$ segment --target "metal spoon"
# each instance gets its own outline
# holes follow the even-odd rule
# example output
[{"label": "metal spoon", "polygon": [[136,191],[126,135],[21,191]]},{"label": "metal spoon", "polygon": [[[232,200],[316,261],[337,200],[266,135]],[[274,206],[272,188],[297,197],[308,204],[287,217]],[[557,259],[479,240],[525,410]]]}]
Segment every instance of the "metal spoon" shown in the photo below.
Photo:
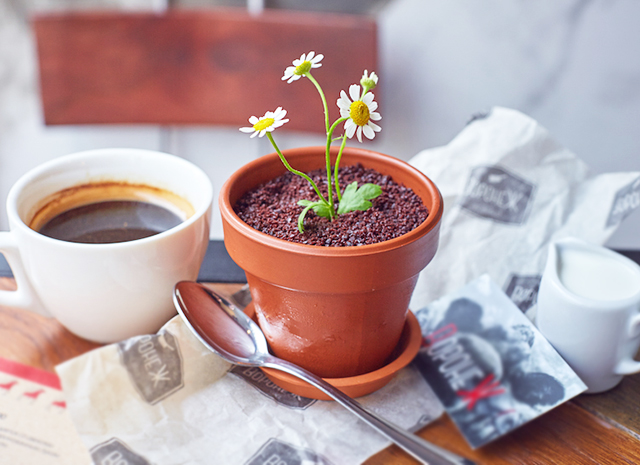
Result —
[{"label": "metal spoon", "polygon": [[324,392],[414,457],[424,463],[438,465],[447,465],[456,464],[473,465],[472,461],[462,458],[388,422],[363,408],[359,403],[317,376],[300,367],[271,355],[268,350],[267,342],[260,328],[244,312],[229,301],[206,287],[195,282],[183,281],[176,285],[174,291],[174,304],[186,324],[206,347],[233,364],[277,369],[298,377]]}]

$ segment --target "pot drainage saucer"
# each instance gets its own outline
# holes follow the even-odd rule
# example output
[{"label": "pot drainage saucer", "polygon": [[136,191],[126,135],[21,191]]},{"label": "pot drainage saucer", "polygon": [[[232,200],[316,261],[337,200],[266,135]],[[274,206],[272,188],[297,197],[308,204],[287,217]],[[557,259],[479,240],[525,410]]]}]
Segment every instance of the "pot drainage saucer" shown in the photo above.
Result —
[{"label": "pot drainage saucer", "polygon": [[[419,322],[413,313],[409,310],[400,340],[388,363],[382,367],[374,371],[360,375],[344,378],[325,378],[326,381],[351,397],[360,397],[371,393],[385,386],[398,372],[412,361],[420,349],[422,336]],[[260,368],[271,381],[280,387],[294,394],[309,398],[321,400],[333,400],[321,391],[296,377],[279,370],[267,368]],[[245,309],[245,313],[252,317],[256,314],[252,302]]]}]

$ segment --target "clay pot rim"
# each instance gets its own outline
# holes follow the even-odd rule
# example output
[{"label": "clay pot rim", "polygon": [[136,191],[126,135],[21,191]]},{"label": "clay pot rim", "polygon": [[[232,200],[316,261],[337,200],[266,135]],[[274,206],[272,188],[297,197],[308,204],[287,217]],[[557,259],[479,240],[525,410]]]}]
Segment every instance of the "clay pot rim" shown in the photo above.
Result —
[{"label": "clay pot rim", "polygon": [[[260,157],[244,165],[230,176],[221,188],[219,195],[219,206],[221,213],[233,228],[252,240],[276,249],[283,250],[309,256],[333,256],[337,257],[352,256],[363,256],[392,250],[412,242],[425,235],[438,226],[443,213],[443,201],[441,193],[432,180],[419,170],[403,160],[377,152],[365,149],[350,147],[345,147],[343,156],[350,154],[383,162],[411,172],[414,177],[421,178],[431,195],[432,199],[432,205],[426,205],[429,212],[427,219],[416,228],[401,236],[378,243],[355,246],[330,247],[297,243],[275,237],[252,228],[239,218],[228,200],[232,186],[248,172],[260,169],[276,160],[281,163],[278,154],[274,152]],[[313,150],[326,150],[322,145],[290,149],[282,151],[285,156],[294,156]],[[332,152],[337,151],[337,147],[333,147]],[[282,166],[282,174],[287,170]]]}]

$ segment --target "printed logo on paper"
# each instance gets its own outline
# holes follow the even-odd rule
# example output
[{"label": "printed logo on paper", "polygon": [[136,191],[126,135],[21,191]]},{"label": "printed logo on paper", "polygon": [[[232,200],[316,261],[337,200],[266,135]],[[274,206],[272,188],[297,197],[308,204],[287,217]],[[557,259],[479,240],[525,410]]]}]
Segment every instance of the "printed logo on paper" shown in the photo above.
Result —
[{"label": "printed logo on paper", "polygon": [[155,335],[146,335],[130,339],[119,343],[118,347],[122,361],[127,370],[134,385],[142,397],[152,405],[169,396],[183,387],[183,378],[182,359],[176,338],[169,333],[165,332]]},{"label": "printed logo on paper", "polygon": [[616,193],[611,210],[606,223],[606,227],[616,226],[633,211],[640,206],[640,177],[630,184],[622,188]]},{"label": "printed logo on paper", "polygon": [[308,449],[302,449],[274,438],[272,438],[264,445],[260,449],[245,465],[330,465],[331,463],[327,459],[316,453]]},{"label": "printed logo on paper", "polygon": [[117,438],[113,438],[108,441],[98,445],[91,449],[90,452],[94,465],[152,465],[144,457],[134,452],[125,444]]},{"label": "printed logo on paper", "polygon": [[534,196],[535,186],[531,183],[497,166],[481,166],[473,169],[465,189],[461,202],[461,207],[478,216],[503,223],[518,225],[523,224],[526,220],[531,202]]},{"label": "printed logo on paper", "polygon": [[274,383],[265,375],[263,371],[255,367],[250,367],[236,366],[230,372],[240,377],[255,388],[281,405],[294,409],[305,409],[314,403],[316,399],[311,399],[294,394],[287,391],[278,386]]},{"label": "printed logo on paper", "polygon": [[518,275],[512,274],[508,280],[505,293],[516,305],[522,312],[526,312],[530,308],[537,302],[537,297],[541,279],[541,275],[531,276]]}]

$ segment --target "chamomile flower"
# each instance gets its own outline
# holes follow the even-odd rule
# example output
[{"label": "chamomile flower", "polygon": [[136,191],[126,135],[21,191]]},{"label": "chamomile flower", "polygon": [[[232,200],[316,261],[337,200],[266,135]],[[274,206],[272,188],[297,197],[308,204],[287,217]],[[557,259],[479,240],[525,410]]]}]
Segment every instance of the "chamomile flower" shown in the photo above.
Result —
[{"label": "chamomile flower", "polygon": [[286,67],[282,80],[287,80],[288,84],[298,79],[314,68],[318,68],[322,66],[320,61],[324,58],[322,54],[315,55],[315,51],[311,51],[307,54],[303,53],[299,59],[293,60],[293,66]]},{"label": "chamomile flower", "polygon": [[363,87],[365,89],[365,93],[373,89],[377,86],[378,81],[378,77],[374,71],[369,76],[367,70],[364,71],[363,75],[360,81],[360,83]]},{"label": "chamomile flower", "polygon": [[359,141],[362,142],[362,133],[369,139],[375,138],[375,133],[381,131],[381,127],[372,122],[381,120],[381,115],[375,111],[379,105],[374,100],[374,94],[367,92],[360,98],[360,85],[354,84],[349,87],[349,97],[343,89],[341,92],[341,97],[337,100],[337,104],[340,110],[341,117],[347,117],[344,128],[348,138],[352,138],[355,132]]},{"label": "chamomile flower", "polygon": [[251,139],[257,136],[262,137],[268,132],[271,132],[289,121],[289,119],[283,119],[288,112],[281,107],[278,107],[274,112],[268,111],[260,118],[252,115],[249,119],[249,123],[253,125],[250,127],[243,127],[239,130],[244,133],[251,133]]}]

